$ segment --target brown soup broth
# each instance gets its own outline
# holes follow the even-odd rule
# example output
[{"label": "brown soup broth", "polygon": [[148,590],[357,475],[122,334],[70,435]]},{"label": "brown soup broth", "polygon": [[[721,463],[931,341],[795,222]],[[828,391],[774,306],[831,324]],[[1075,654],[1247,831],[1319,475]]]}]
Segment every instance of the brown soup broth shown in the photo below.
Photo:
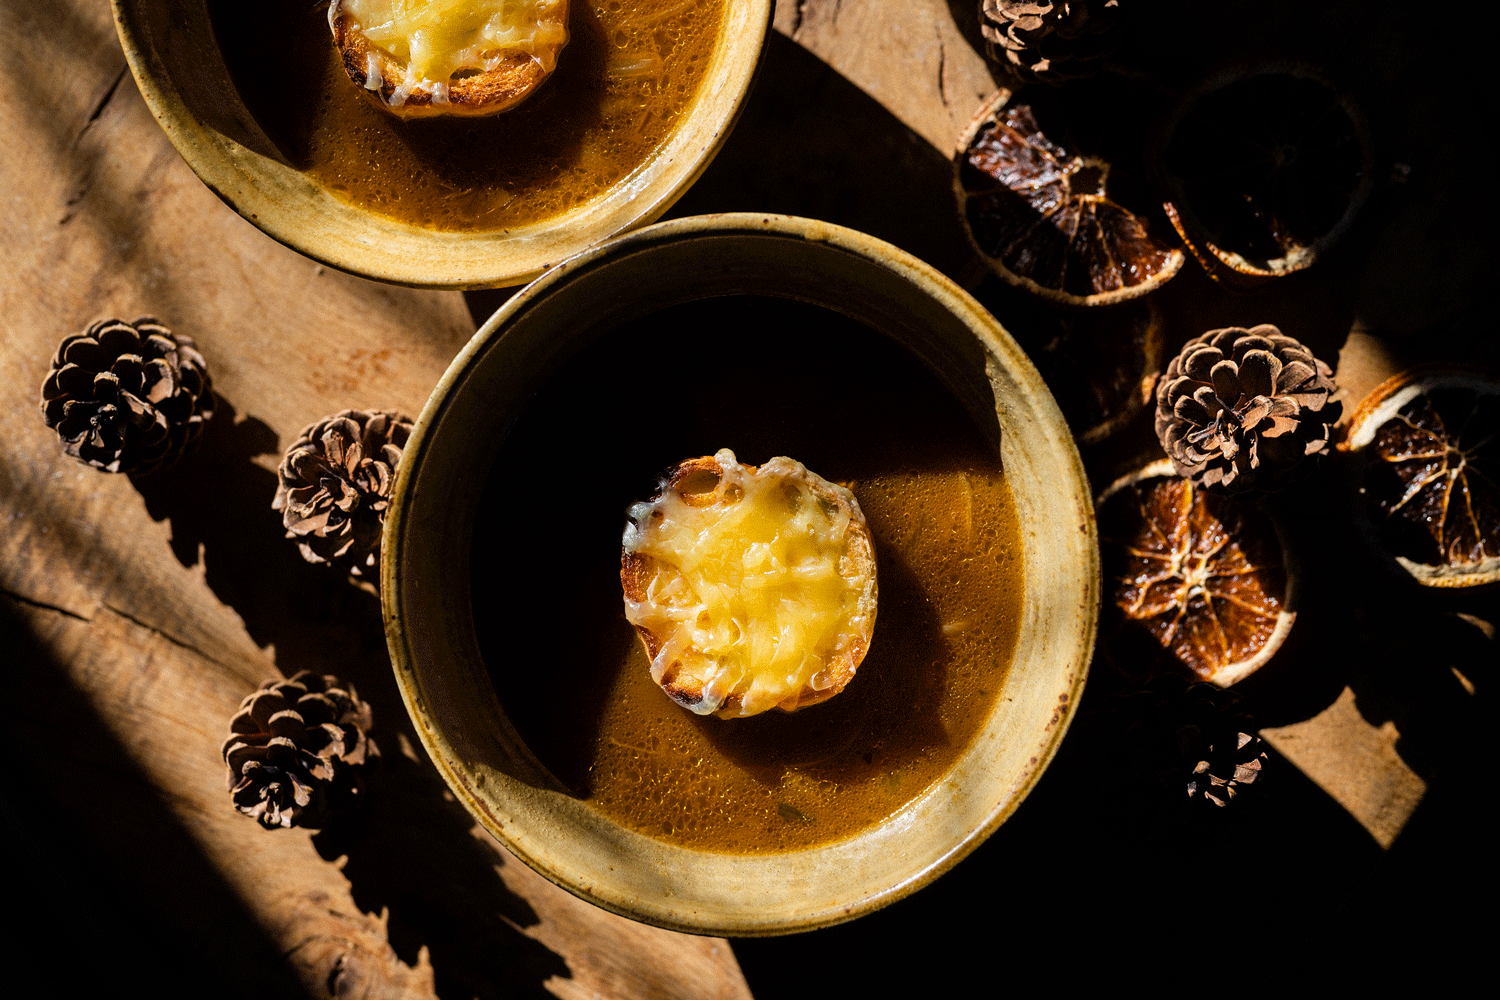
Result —
[{"label": "brown soup broth", "polygon": [[645,164],[692,104],[710,62],[727,0],[571,0],[569,38],[553,74],[520,106],[495,116],[404,121],[373,106],[347,75],[333,43],[325,5],[301,0],[209,1],[209,9],[223,55],[243,101],[282,154],[343,201],[416,225],[443,230],[491,231],[515,228],[552,218],[590,200]]},{"label": "brown soup broth", "polygon": [[[947,772],[987,718],[1012,660],[1023,582],[1018,518],[998,461],[953,396],[918,359],[874,330],[829,311],[779,299],[737,296],[679,305],[617,328],[562,368],[536,394],[503,443],[489,480],[476,532],[473,589],[478,636],[499,698],[530,748],[561,782],[619,824],[668,842],[727,853],[773,852],[827,843],[856,834],[910,802]],[[618,566],[627,505],[654,494],[660,474],[676,462],[724,447],[752,465],[784,453],[855,492],[877,544],[879,604],[871,650],[848,689],[828,702],[792,714],[774,711],[737,721],[698,717],[674,704],[650,679],[648,659],[624,615]]]}]

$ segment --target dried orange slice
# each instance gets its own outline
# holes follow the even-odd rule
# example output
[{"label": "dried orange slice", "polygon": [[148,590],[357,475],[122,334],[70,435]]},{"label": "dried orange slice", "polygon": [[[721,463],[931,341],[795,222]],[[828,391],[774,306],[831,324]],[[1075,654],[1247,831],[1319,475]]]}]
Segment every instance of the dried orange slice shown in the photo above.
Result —
[{"label": "dried orange slice", "polygon": [[1107,596],[1116,613],[1116,635],[1110,647],[1128,673],[1152,673],[1160,663],[1197,679],[1228,687],[1262,667],[1283,644],[1296,618],[1296,568],[1276,522],[1260,508],[1204,493],[1176,474],[1169,460],[1153,463],[1111,485],[1097,502]]},{"label": "dried orange slice", "polygon": [[955,192],[966,231],[975,249],[1004,280],[1049,300],[1075,306],[1105,305],[1146,294],[1163,284],[1181,268],[1183,252],[1152,237],[1142,219],[1107,196],[1112,164],[1098,155],[1082,156],[1056,95],[1040,95],[1013,102],[1011,92],[1003,90],[986,103],[960,137],[954,160]]},{"label": "dried orange slice", "polygon": [[1224,69],[1190,90],[1164,120],[1153,156],[1154,172],[1169,219],[1196,258],[1214,278],[1233,287],[1250,288],[1310,266],[1342,236],[1372,188],[1373,146],[1362,114],[1356,104],[1313,67],[1296,63],[1268,63]]},{"label": "dried orange slice", "polygon": [[1365,529],[1421,585],[1453,588],[1485,585],[1500,581],[1500,382],[1472,371],[1428,369],[1399,374],[1372,391],[1356,408],[1341,448],[1358,453],[1357,466]]}]

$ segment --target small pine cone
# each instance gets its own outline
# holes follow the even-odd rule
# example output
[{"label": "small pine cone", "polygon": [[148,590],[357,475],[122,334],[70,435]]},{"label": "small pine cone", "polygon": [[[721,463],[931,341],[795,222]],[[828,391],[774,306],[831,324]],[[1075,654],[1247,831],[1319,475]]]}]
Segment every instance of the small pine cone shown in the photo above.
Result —
[{"label": "small pine cone", "polygon": [[306,427],[286,453],[279,469],[279,488],[271,506],[282,513],[288,538],[298,538],[301,554],[308,562],[328,564],[354,577],[377,577],[382,526],[401,456],[412,427],[411,419],[392,412],[347,410]]},{"label": "small pine cone", "polygon": [[41,390],[41,406],[46,424],[57,432],[68,454],[102,471],[144,474],[174,463],[195,442],[213,411],[213,396],[205,362],[191,337],[173,333],[153,318],[142,317],[132,324],[113,318],[94,323],[83,333],[67,337],[60,345]]},{"label": "small pine cone", "polygon": [[1258,780],[1268,755],[1237,693],[1206,683],[1190,683],[1177,675],[1160,675],[1141,690],[1123,699],[1115,710],[1120,715],[1119,746],[1129,759],[1133,776],[1140,782],[1219,807],[1227,806],[1243,788]]},{"label": "small pine cone", "polygon": [[1180,475],[1209,492],[1248,499],[1283,488],[1314,457],[1328,452],[1332,427],[1341,414],[1343,404],[1330,398],[1337,389],[1330,368],[1297,340],[1281,334],[1275,326],[1264,324],[1251,328],[1229,328],[1208,332],[1188,342],[1157,384],[1155,426],[1158,438]]},{"label": "small pine cone", "polygon": [[301,671],[289,679],[268,681],[244,700],[230,723],[230,735],[221,749],[229,771],[227,783],[236,807],[268,829],[298,826],[317,828],[358,802],[363,786],[359,767],[379,752],[366,733],[372,721],[369,705],[359,700],[353,686],[342,686],[336,677]]},{"label": "small pine cone", "polygon": [[1096,70],[1119,43],[1120,0],[980,0],[980,24],[990,59],[1007,67],[1021,81],[1059,82],[1089,75]]}]

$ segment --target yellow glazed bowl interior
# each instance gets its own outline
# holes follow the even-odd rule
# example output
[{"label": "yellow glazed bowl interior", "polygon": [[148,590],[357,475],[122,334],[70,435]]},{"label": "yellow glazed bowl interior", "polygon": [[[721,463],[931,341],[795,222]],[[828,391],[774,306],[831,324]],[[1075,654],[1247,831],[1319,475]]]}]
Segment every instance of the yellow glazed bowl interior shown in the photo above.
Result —
[{"label": "yellow glazed bowl interior", "polygon": [[[388,640],[400,687],[427,750],[454,791],[481,824],[542,875],[593,903],[636,919],[684,931],[740,936],[787,933],[846,920],[905,896],[960,861],[1016,809],[1056,752],[1083,686],[1097,622],[1099,562],[1090,494],[1076,448],[1056,404],[1031,364],[994,317],[939,272],[888,244],[845,228],[790,217],[738,214],[674,220],[624,236],[568,260],[516,295],[479,330],[432,394],[407,445],[384,533],[382,588]],[[948,773],[895,813],[845,840],[777,853],[727,854],[676,846],[625,828],[561,787],[526,744],[496,695],[491,670],[546,669],[567,677],[566,663],[484,662],[471,595],[476,520],[508,515],[480,502],[504,438],[537,391],[568,359],[585,356],[601,335],[665,308],[732,294],[796,300],[847,316],[900,345],[940,378],[998,455],[1019,516],[1024,575],[1015,652],[1001,692]],[[622,434],[651,432],[622,413],[619,423],[599,427],[599,448]],[[502,609],[518,629],[532,620],[523,606]],[[587,455],[567,481],[587,490]]]},{"label": "yellow glazed bowl interior", "polygon": [[[112,0],[117,28],[129,66],[146,101],[183,158],[210,188],[246,219],[277,240],[321,262],[374,279],[419,287],[460,288],[500,287],[528,282],[548,267],[610,237],[656,220],[691,186],[724,144],[753,81],[773,12],[772,0],[728,1],[701,88],[677,124],[646,162],[598,195],[559,216],[509,230],[465,232],[423,228],[345,202],[289,162],[241,100],[216,40],[206,0]],[[276,72],[275,60],[268,60],[267,72]],[[558,73],[566,72],[566,49]]]}]

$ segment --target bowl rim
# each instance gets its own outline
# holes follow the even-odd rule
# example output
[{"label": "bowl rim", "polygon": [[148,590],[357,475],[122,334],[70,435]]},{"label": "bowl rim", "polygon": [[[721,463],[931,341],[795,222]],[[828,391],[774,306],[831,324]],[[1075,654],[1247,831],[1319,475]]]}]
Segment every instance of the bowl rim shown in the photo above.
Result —
[{"label": "bowl rim", "polygon": [[[820,221],[762,213],[731,213],[675,219],[604,242],[557,266],[512,297],[486,321],[451,363],[415,422],[395,482],[383,534],[380,584],[388,644],[398,686],[423,746],[457,798],[484,828],[543,877],[595,905],[635,920],[689,933],[735,936],[768,936],[814,929],[853,919],[909,895],[956,865],[1016,811],[1053,758],[1069,726],[1088,673],[1099,616],[1102,581],[1092,494],[1078,451],[1062,415],[1036,369],[995,317],[948,277],[904,251],[864,233]],[[996,361],[1020,382],[1036,409],[1027,411],[1059,447],[1060,506],[1072,501],[1069,517],[1077,516],[1085,564],[1073,571],[1080,589],[1074,609],[1079,628],[1058,659],[1060,701],[1021,775],[983,821],[917,871],[848,905],[827,907],[789,919],[743,918],[732,924],[705,922],[653,901],[604,894],[588,879],[555,870],[534,855],[511,827],[497,821],[482,800],[483,781],[459,763],[460,754],[432,717],[412,648],[407,615],[408,603],[401,572],[413,506],[413,484],[425,459],[431,436],[457,391],[492,344],[504,337],[507,324],[580,272],[660,246],[706,235],[721,237],[769,236],[824,244],[862,258],[911,283],[957,316],[983,345],[987,365]],[[876,828],[900,825],[900,818],[948,780],[942,778]],[[862,835],[805,850],[826,851],[857,841]]]},{"label": "bowl rim", "polygon": [[[682,122],[640,166],[594,198],[556,217],[513,230],[468,232],[422,228],[341,201],[303,172],[240,141],[200,119],[168,69],[147,18],[152,9],[164,9],[164,0],[110,0],[119,40],[138,89],[180,156],[207,187],[244,219],[276,241],[316,261],[362,277],[409,287],[458,290],[517,286],[534,279],[556,263],[612,237],[655,222],[696,182],[726,143],[760,71],[775,10],[775,0],[724,0],[724,19],[710,69]],[[230,114],[255,143],[274,150],[235,90],[230,102],[239,108]],[[339,224],[319,230],[307,222],[311,214]],[[370,253],[383,241],[391,252]],[[206,0],[193,5],[208,17]]]}]

